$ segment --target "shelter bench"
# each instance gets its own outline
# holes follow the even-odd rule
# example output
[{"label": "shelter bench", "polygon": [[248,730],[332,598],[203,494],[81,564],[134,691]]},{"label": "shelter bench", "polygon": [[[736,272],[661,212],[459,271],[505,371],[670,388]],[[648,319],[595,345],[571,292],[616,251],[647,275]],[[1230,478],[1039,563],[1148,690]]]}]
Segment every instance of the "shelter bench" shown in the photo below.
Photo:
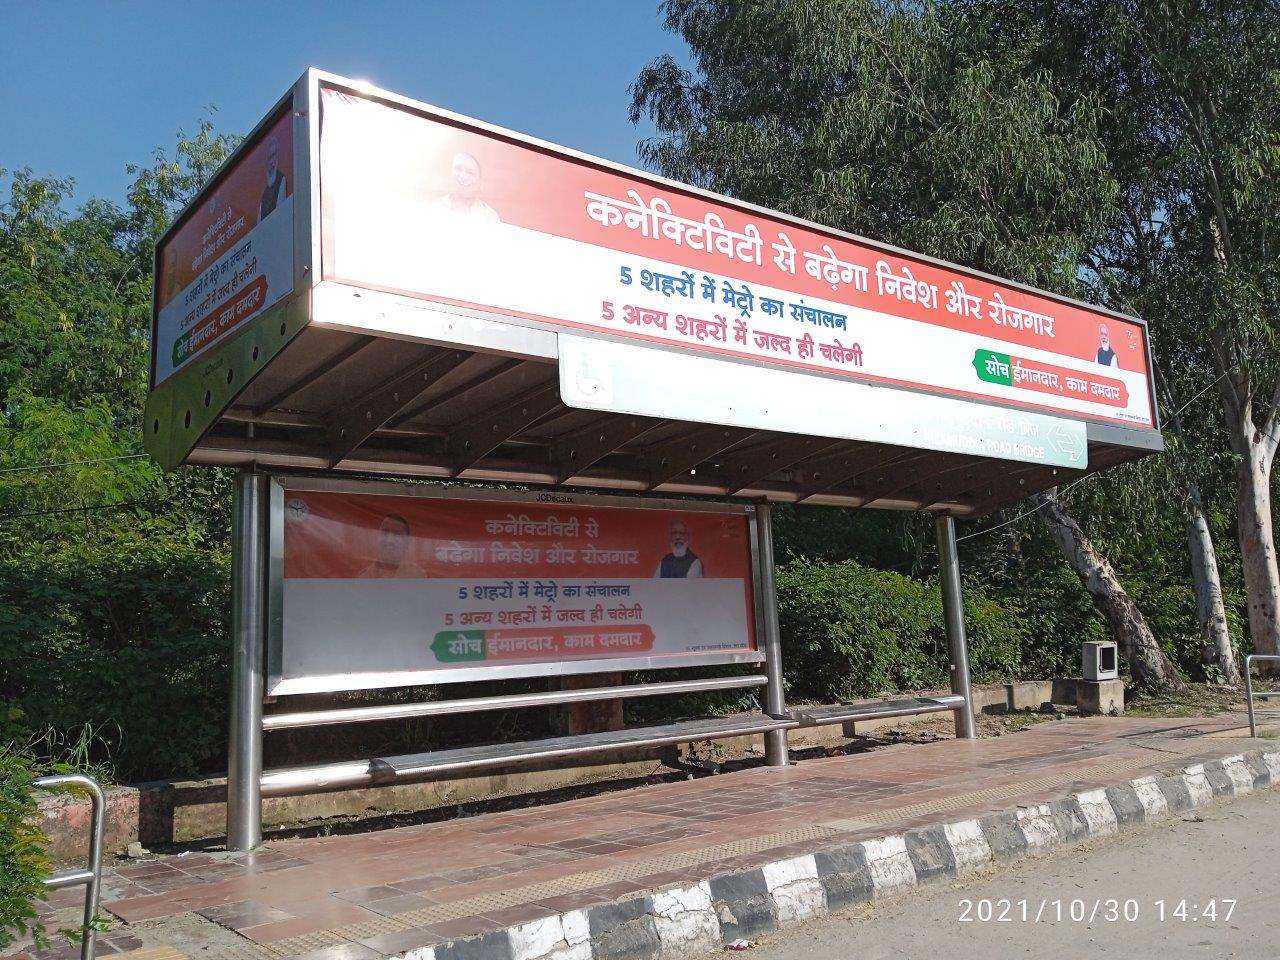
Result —
[{"label": "shelter bench", "polygon": [[[662,746],[708,739],[724,739],[768,732],[876,719],[962,710],[966,698],[957,694],[931,697],[904,697],[795,708],[783,716],[743,715],[697,719],[597,733],[475,746],[268,771],[261,778],[262,796],[277,796],[314,790],[390,784],[467,770],[480,770],[623,750]],[[763,686],[767,678],[757,675],[652,683],[410,704],[277,714],[264,717],[264,730],[412,717],[448,715],[499,709]]]},{"label": "shelter bench", "polygon": [[881,719],[941,712],[951,712],[963,709],[967,701],[963,695],[943,695],[932,697],[904,697],[862,701],[822,706],[793,708],[791,712],[801,728],[844,723],[851,721]]},{"label": "shelter bench", "polygon": [[[460,771],[500,767],[629,749],[655,747],[700,740],[728,738],[796,728],[802,724],[796,717],[759,714],[684,720],[673,723],[525,741],[493,744],[266,771],[261,778],[262,796],[277,796],[316,790],[389,784]],[[354,722],[447,715],[503,709],[765,686],[768,678],[761,673],[743,676],[660,682],[394,705],[273,714],[263,717],[263,731]]]}]

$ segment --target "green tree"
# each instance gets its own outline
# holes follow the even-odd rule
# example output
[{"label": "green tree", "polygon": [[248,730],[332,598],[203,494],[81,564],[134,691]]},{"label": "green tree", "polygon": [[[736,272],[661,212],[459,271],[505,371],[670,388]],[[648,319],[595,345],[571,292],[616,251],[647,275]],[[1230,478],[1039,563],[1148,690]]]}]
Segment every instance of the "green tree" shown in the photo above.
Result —
[{"label": "green tree", "polygon": [[1113,105],[1103,132],[1111,170],[1126,200],[1108,245],[1099,251],[1097,267],[1104,282],[1126,288],[1150,320],[1160,343],[1174,361],[1166,379],[1181,396],[1195,396],[1204,380],[1217,396],[1234,469],[1236,525],[1253,643],[1260,652],[1280,652],[1280,589],[1271,501],[1272,472],[1280,429],[1280,353],[1276,341],[1280,288],[1280,175],[1280,7],[1266,0],[1241,0],[1210,4],[1188,0],[1013,0],[988,6],[1012,32],[1034,31],[1040,61],[1052,68],[1063,96],[1099,97]]},{"label": "green tree", "polygon": [[[686,71],[672,57],[660,57],[643,70],[633,87],[632,120],[649,115],[661,135],[640,147],[646,162],[672,177],[854,232],[1068,294],[1084,292],[1079,265],[1107,228],[1117,194],[1099,135],[1106,102],[1098,95],[1063,103],[1054,93],[1051,75],[1031,62],[1034,47],[1011,41],[990,18],[973,15],[961,6],[866,0],[773,0],[748,4],[719,0],[670,0],[664,5],[668,27],[688,42],[696,68]],[[1176,686],[1179,678],[1112,569],[1058,500],[1040,500],[1040,511],[1054,532],[1074,528],[1059,544],[1115,630],[1139,681],[1156,686]]]},{"label": "green tree", "polygon": [[[223,733],[229,480],[216,470],[187,468],[164,477],[141,453],[141,418],[147,388],[154,245],[175,214],[220,165],[237,142],[205,125],[192,137],[179,136],[173,155],[158,150],[148,164],[131,167],[134,179],[124,206],[93,199],[71,211],[72,182],[21,170],[0,180],[0,556],[0,713],[19,702],[36,733],[75,741],[79,727],[120,733],[95,743],[95,761],[115,759],[124,777],[200,772],[219,751]],[[187,719],[177,726],[157,714],[160,708]]]}]

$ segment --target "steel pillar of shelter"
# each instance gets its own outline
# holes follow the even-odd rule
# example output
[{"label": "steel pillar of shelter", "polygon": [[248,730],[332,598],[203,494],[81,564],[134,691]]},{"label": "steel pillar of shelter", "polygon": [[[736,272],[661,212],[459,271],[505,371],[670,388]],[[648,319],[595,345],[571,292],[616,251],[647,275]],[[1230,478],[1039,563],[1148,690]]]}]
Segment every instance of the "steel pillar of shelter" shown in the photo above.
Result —
[{"label": "steel pillar of shelter", "polygon": [[[777,606],[777,597],[771,515],[771,505],[764,503],[757,506],[758,559],[760,571],[761,602],[763,611],[763,638],[766,672],[768,683],[765,689],[764,713],[776,718],[787,716],[783,685],[780,628]],[[789,747],[785,728],[765,732],[766,764],[770,766],[786,766],[789,762]]]},{"label": "steel pillar of shelter", "polygon": [[248,471],[237,474],[233,509],[232,632],[232,678],[227,789],[227,849],[238,851],[250,851],[262,842],[262,797],[261,790],[267,571],[267,512],[269,500],[269,476]]},{"label": "steel pillar of shelter", "polygon": [[955,729],[957,738],[972,739],[976,737],[972,700],[962,586],[955,532],[955,521],[951,515],[941,515],[936,518],[936,525],[942,598],[949,650],[950,684],[952,692],[964,697],[964,706],[955,710]]}]

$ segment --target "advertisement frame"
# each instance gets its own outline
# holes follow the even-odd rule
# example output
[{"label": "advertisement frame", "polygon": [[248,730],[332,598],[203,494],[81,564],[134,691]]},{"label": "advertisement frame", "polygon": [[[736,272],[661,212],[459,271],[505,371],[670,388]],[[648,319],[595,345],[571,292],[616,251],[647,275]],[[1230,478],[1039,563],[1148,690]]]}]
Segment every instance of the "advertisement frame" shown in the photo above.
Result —
[{"label": "advertisement frame", "polygon": [[[742,213],[765,217],[888,254],[1011,288],[1098,315],[1137,325],[1142,331],[1151,425],[1129,424],[1086,414],[1054,411],[1052,415],[1118,431],[1120,436],[1134,437],[1126,444],[1146,448],[1151,445],[1136,438],[1161,434],[1162,429],[1156,391],[1154,358],[1149,325],[1143,318],[886,243],[690,185],[490,123],[312,67],[306,73],[311,101],[318,109],[323,88],[334,89],[408,111],[423,118],[465,130],[494,137],[569,162],[577,163],[623,176],[648,185],[732,208]],[[557,332],[585,332],[554,323],[427,299],[423,301],[445,312]],[[322,283],[364,294],[382,293],[390,304],[397,295],[324,278],[321,230],[324,226],[317,209],[314,260],[320,268],[312,271],[312,286]],[[851,381],[940,396],[948,393],[908,384],[882,384],[853,374],[840,376]],[[995,398],[970,398],[970,402],[1015,410],[1035,409]],[[588,335],[631,344],[635,341],[592,329]],[[314,201],[318,209],[320,172],[317,168]],[[311,118],[317,130],[317,146],[313,159],[318,168],[318,117]],[[751,359],[720,357],[721,361],[753,363]],[[816,376],[831,375],[817,370],[805,372]]]},{"label": "advertisement frame", "polygon": [[[313,132],[310,117],[311,85],[305,76],[281,97],[226,158],[213,176],[181,210],[157,240],[153,252],[153,283],[150,330],[152,346],[148,369],[150,391],[156,390],[156,345],[160,312],[162,254],[165,248],[255,148],[266,134],[287,114],[292,115],[293,241],[293,285],[290,292],[209,348],[211,352],[234,339],[246,329],[311,286],[309,278],[313,246],[311,236],[318,223],[311,208],[318,207],[319,193],[313,188],[318,174],[318,129]],[[170,383],[191,366],[187,366],[167,376],[165,383]]]},{"label": "advertisement frame", "polygon": [[[659,499],[570,492],[523,491],[440,484],[408,484],[386,481],[285,475],[271,475],[267,511],[267,565],[266,696],[281,696],[481,681],[669,669],[702,666],[757,665],[765,663],[763,587],[759,555],[758,518],[755,503],[733,503],[663,498]],[[747,521],[751,568],[752,622],[757,649],[752,652],[685,654],[485,666],[451,667],[428,670],[388,671],[377,676],[399,680],[357,686],[329,684],[318,678],[283,676],[284,551],[285,497],[287,491],[327,492],[507,503],[553,503],[646,510],[741,514]]]}]

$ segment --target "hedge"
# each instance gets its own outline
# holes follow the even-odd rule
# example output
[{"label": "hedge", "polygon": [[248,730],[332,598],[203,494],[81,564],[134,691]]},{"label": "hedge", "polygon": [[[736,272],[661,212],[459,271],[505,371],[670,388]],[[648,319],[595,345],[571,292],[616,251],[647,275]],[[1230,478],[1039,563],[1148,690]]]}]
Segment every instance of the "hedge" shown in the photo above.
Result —
[{"label": "hedge", "polygon": [[[797,560],[777,571],[778,599],[784,654],[784,674],[790,699],[828,702],[872,696],[887,692],[949,685],[947,646],[939,586],[895,573],[870,569],[852,561],[823,567]],[[997,602],[967,589],[965,599],[972,679],[978,682],[1007,680],[1017,675],[1021,648],[1029,641],[1022,611]]]}]

